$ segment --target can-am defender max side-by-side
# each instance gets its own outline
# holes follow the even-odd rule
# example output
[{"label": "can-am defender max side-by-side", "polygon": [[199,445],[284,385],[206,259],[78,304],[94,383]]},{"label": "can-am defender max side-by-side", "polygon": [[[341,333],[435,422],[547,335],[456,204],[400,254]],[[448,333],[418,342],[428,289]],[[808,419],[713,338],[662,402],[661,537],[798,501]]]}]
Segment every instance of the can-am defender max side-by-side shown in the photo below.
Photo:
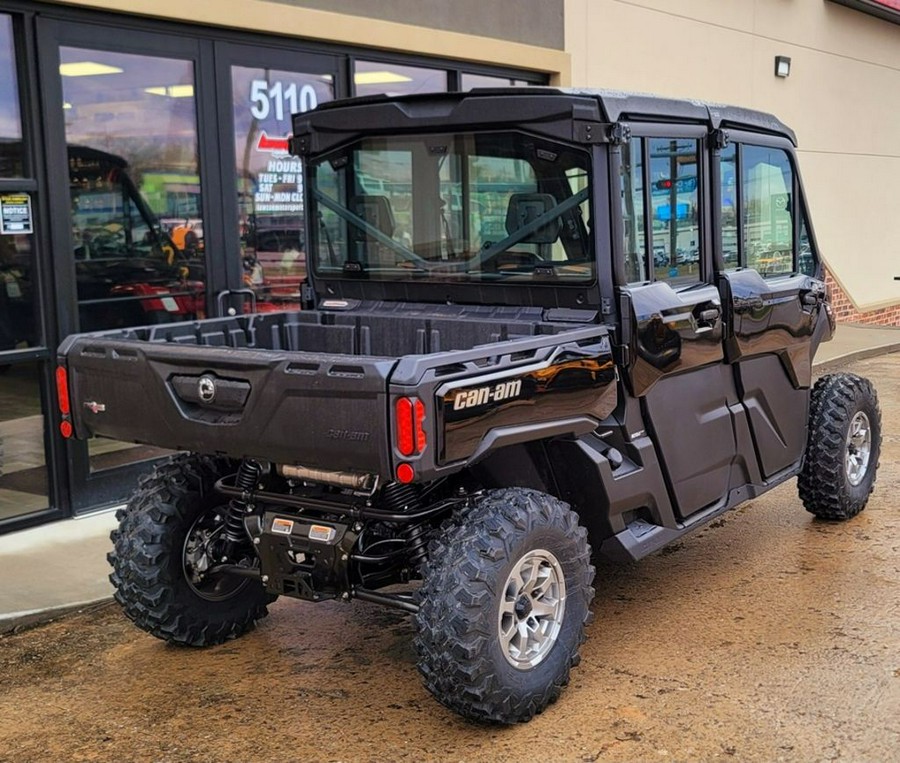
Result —
[{"label": "can-am defender max side-by-side", "polygon": [[578,660],[595,588],[592,554],[623,561],[639,559],[745,501],[797,475],[801,501],[817,518],[848,520],[864,508],[876,477],[881,419],[871,383],[844,373],[812,380],[812,356],[834,329],[790,130],[773,117],[748,110],[625,94],[547,88],[355,99],[295,116],[291,152],[304,160],[306,237],[310,284],[302,311],[237,315],[69,337],[59,351],[61,430],[81,438],[99,435],[183,451],[145,477],[120,517],[111,558],[116,598],[136,625],[171,643],[213,645],[246,632],[281,594],[312,602],[360,599],[406,610],[415,620],[419,668],[427,688],[441,703],[468,718],[508,723],[528,720],[558,698]]}]

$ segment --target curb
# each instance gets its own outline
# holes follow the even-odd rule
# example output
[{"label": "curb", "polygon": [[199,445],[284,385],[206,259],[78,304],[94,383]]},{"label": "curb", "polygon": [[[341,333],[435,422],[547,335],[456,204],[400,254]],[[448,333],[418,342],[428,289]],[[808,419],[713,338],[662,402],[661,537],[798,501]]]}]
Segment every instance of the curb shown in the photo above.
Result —
[{"label": "curb", "polygon": [[113,598],[109,596],[98,599],[72,604],[54,606],[43,609],[13,613],[0,617],[0,640],[7,637],[14,636],[37,627],[43,626],[63,617],[73,614],[97,611],[113,603]]},{"label": "curb", "polygon": [[817,370],[828,369],[837,366],[841,366],[856,361],[863,360],[900,351],[900,342],[894,342],[889,344],[858,350],[848,352],[841,355],[818,362],[814,361],[813,368]]}]

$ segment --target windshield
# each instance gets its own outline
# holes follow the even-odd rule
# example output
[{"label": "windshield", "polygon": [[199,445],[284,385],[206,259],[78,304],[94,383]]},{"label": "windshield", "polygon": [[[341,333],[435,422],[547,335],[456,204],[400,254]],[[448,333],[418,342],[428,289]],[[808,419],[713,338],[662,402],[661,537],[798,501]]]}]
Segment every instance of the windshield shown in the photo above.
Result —
[{"label": "windshield", "polygon": [[314,268],[319,277],[387,280],[568,282],[583,283],[594,280],[594,265],[587,222],[590,190],[589,153],[517,133],[490,133],[366,139],[311,166]]}]

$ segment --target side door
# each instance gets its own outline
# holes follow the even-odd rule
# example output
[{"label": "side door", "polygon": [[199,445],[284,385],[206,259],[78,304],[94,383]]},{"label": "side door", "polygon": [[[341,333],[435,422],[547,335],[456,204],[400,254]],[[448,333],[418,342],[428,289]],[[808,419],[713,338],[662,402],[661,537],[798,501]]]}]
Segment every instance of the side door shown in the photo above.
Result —
[{"label": "side door", "polygon": [[830,335],[831,327],[824,302],[825,290],[811,229],[807,222],[793,148],[787,140],[734,132],[719,155],[718,208],[721,253],[717,274],[728,328],[724,344],[726,361],[733,367],[747,415],[756,453],[747,459],[757,465],[760,475],[750,472],[751,481],[767,481],[800,460],[806,438],[807,415],[813,353],[821,340]]},{"label": "side door", "polygon": [[648,431],[656,443],[679,516],[683,518],[719,502],[727,492],[736,446],[729,407],[737,404],[736,389],[724,363],[723,318],[720,296],[713,279],[711,233],[708,215],[703,211],[708,205],[706,133],[705,127],[633,125],[634,137],[621,146],[616,195],[621,198],[624,250],[618,260],[618,280],[625,349],[625,380],[640,403]]}]

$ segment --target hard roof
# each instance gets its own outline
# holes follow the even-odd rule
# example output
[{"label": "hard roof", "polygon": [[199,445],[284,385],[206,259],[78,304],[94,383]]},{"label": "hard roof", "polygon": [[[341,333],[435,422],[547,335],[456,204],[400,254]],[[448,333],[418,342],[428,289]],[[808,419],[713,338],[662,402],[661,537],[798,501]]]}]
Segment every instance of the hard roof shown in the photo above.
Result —
[{"label": "hard roof", "polygon": [[[541,104],[547,105],[545,118],[564,116],[563,110],[572,117],[578,112],[580,119],[599,119],[611,123],[622,121],[658,121],[706,124],[711,129],[727,128],[742,129],[784,136],[796,145],[795,133],[773,115],[755,110],[698,100],[669,98],[648,94],[599,89],[542,87],[477,88],[466,92],[428,93],[400,96],[373,95],[326,103],[311,112],[295,115],[294,133],[335,129],[339,123],[360,125],[362,115],[382,115],[377,121],[384,127],[412,126],[411,122],[452,125],[457,119],[471,123],[483,120],[499,121],[504,113],[540,119]],[[510,98],[508,111],[499,102],[500,98]],[[345,119],[334,120],[339,111]]]},{"label": "hard roof", "polygon": [[723,104],[692,99],[676,99],[649,94],[600,89],[565,88],[555,90],[559,92],[596,98],[610,122],[644,118],[659,119],[677,117],[707,123],[713,130],[723,126],[742,127],[783,135],[796,144],[795,132],[775,116],[765,112]]}]

